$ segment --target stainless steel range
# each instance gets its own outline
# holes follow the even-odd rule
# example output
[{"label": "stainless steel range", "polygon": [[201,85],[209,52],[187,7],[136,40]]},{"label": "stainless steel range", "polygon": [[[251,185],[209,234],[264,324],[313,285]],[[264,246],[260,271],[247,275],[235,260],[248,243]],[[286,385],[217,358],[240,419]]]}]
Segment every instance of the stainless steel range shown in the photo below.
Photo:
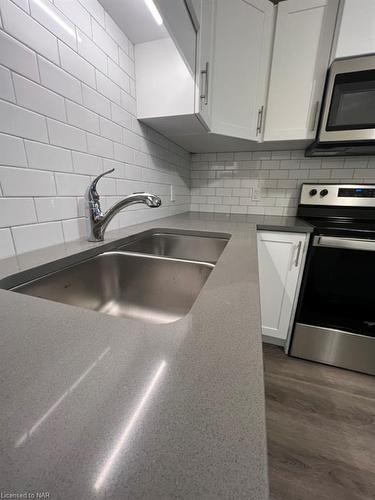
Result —
[{"label": "stainless steel range", "polygon": [[375,375],[375,185],[329,184],[303,184],[301,192],[300,202],[297,215],[314,226],[314,231],[310,242],[297,310],[289,355]]}]

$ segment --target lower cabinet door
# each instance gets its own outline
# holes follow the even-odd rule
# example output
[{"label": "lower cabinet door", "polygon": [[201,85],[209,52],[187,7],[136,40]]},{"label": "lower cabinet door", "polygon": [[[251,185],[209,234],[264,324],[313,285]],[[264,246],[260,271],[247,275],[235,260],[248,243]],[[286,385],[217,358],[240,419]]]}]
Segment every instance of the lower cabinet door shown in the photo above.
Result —
[{"label": "lower cabinet door", "polygon": [[285,341],[287,337],[292,318],[299,280],[304,259],[307,236],[301,233],[275,232],[269,231],[259,231],[257,235],[260,289],[262,328],[262,335]]}]

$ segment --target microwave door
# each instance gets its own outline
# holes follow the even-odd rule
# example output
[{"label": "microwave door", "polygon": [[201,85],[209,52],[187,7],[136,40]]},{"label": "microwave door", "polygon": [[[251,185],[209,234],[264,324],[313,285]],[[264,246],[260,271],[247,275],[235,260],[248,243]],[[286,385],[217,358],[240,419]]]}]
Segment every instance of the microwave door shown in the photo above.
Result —
[{"label": "microwave door", "polygon": [[323,110],[319,133],[319,142],[337,142],[370,141],[375,140],[375,56],[369,56],[336,61],[332,64],[326,88],[325,102]]}]

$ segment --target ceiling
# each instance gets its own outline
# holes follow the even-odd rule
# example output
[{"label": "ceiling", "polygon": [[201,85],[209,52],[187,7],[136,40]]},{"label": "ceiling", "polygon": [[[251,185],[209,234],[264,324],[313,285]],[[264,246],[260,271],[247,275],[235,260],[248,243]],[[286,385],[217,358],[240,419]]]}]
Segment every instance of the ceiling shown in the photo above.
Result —
[{"label": "ceiling", "polygon": [[98,0],[108,13],[123,31],[130,40],[135,44],[141,43],[167,37],[168,33],[164,25],[158,26],[143,0]]}]

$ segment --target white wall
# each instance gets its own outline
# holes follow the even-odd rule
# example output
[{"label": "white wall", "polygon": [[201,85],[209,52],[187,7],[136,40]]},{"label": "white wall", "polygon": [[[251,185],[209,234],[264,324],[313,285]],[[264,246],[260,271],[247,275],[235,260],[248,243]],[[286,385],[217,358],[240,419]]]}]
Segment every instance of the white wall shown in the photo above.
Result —
[{"label": "white wall", "polygon": [[[97,185],[105,208],[132,191],[146,190],[162,196],[163,207],[154,211],[142,205],[129,208],[118,215],[111,224],[111,229],[185,211],[189,208],[189,154],[149,128],[142,126],[135,118],[136,107],[135,92],[134,47],[96,0],[13,0],[0,0],[0,258],[85,237],[83,195],[91,179],[105,170],[116,167],[115,173]],[[176,202],[169,202],[170,184],[174,186]]]},{"label": "white wall", "polygon": [[[218,153],[196,154],[192,155],[191,188],[192,211],[252,214],[289,215],[296,215],[300,185],[304,182],[356,182],[375,183],[375,158],[358,157],[329,159],[311,158],[304,158],[304,151],[277,151],[269,152],[258,152]],[[260,190],[260,200],[255,202],[253,194]]]}]

